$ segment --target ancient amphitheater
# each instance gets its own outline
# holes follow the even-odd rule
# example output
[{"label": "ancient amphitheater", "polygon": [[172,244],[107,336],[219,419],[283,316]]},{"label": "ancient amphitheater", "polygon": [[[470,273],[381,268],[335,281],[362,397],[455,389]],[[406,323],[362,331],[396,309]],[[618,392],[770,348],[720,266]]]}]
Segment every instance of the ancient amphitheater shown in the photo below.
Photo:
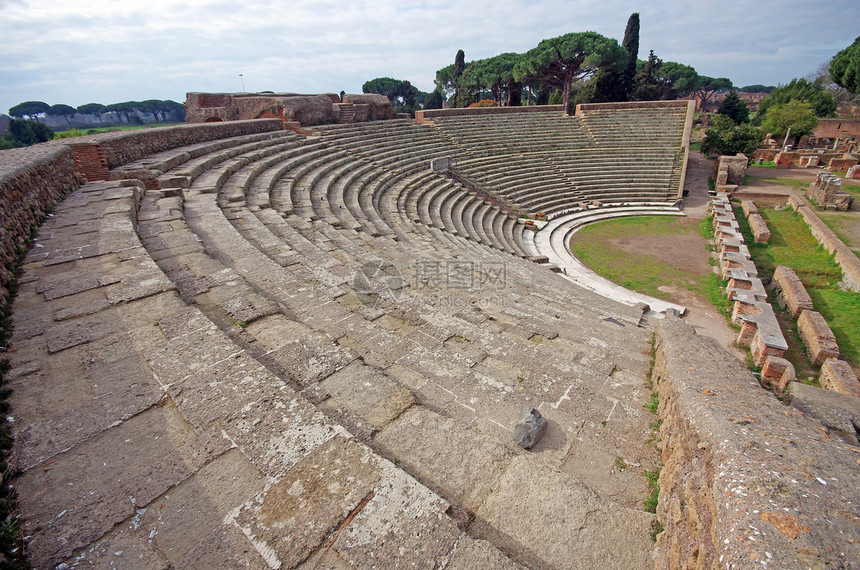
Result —
[{"label": "ancient amphitheater", "polygon": [[[860,559],[860,455],[810,418],[764,391],[747,369],[664,307],[578,285],[564,265],[566,235],[583,220],[651,212],[678,214],[692,117],[687,102],[582,106],[574,117],[553,108],[424,113],[424,117],[315,126],[289,131],[280,119],[218,122],[87,137],[0,154],[4,263],[13,260],[31,229],[49,210],[17,282],[7,384],[12,390],[15,480],[31,563],[36,567],[213,568],[498,568],[855,567]],[[512,443],[513,427],[523,407],[536,407],[550,424],[538,446],[526,451]],[[642,508],[650,490],[642,473],[661,470],[657,515]],[[653,389],[659,394],[659,418],[646,409]]]}]

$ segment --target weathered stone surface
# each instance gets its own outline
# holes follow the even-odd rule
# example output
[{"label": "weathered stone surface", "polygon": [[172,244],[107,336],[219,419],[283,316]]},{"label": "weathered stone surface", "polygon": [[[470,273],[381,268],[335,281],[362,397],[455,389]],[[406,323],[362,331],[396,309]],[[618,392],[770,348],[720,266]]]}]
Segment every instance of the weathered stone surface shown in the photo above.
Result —
[{"label": "weathered stone surface", "polygon": [[354,362],[320,382],[320,389],[328,394],[329,398],[321,405],[322,409],[334,409],[345,410],[349,413],[354,414],[374,428],[382,428],[401,414],[415,402],[412,392],[386,375],[358,362]]},{"label": "weathered stone surface", "polygon": [[520,446],[526,449],[530,449],[537,444],[545,432],[548,424],[546,420],[541,415],[539,411],[533,408],[524,408],[521,412],[516,424],[513,437],[515,443]]},{"label": "weathered stone surface", "polygon": [[477,509],[494,487],[513,455],[505,446],[470,428],[465,428],[453,419],[444,417],[425,408],[415,406],[379,433],[374,440],[381,448],[402,459],[402,463],[407,470],[454,503],[473,511]]},{"label": "weathered stone surface", "polygon": [[307,558],[332,531],[337,530],[357,507],[364,508],[371,493],[380,481],[383,474],[382,466],[367,448],[350,439],[336,437],[323,444],[300,461],[258,499],[244,506],[235,517],[235,522],[266,557],[270,565],[280,564],[290,569]]},{"label": "weathered stone surface", "polygon": [[852,453],[821,431],[820,424],[786,407],[760,386],[748,370],[709,339],[697,336],[691,327],[677,319],[666,319],[658,325],[657,350],[654,372],[655,384],[659,394],[664,467],[660,476],[660,497],[657,513],[666,530],[658,538],[658,567],[679,567],[685,565],[747,567],[751,562],[768,560],[774,567],[845,566],[860,555],[860,544],[853,540],[860,517],[856,491],[860,476]]},{"label": "weathered stone surface", "polygon": [[860,397],[852,395],[843,394],[797,382],[793,382],[788,386],[787,395],[791,406],[798,409],[808,416],[818,419],[830,433],[846,443],[856,447],[860,446],[857,435],[860,430]]},{"label": "weathered stone surface", "polygon": [[860,384],[850,364],[842,360],[838,360],[834,358],[827,358],[822,365],[819,379],[820,383],[823,388],[844,394],[860,397]]},{"label": "weathered stone surface", "polygon": [[[651,555],[653,544],[648,535],[654,516],[641,510],[627,509],[608,502],[583,484],[552,469],[533,457],[522,455],[516,457],[499,482],[497,490],[486,500],[477,513],[478,521],[485,521],[499,532],[498,539],[513,552],[522,553],[523,559],[532,565],[560,568],[644,568],[653,564]],[[539,525],[528,523],[539,520],[543,522]]]},{"label": "weathered stone surface", "polygon": [[474,539],[467,535],[463,535],[459,540],[446,566],[446,570],[468,570],[483,569],[506,570],[519,570],[525,567],[509,558],[490,543],[485,540]]}]

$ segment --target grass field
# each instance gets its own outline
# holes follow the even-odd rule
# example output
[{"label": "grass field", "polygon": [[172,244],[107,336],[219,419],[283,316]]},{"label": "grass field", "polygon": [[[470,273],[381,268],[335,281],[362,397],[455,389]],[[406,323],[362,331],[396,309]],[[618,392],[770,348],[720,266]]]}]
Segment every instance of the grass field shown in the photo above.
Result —
[{"label": "grass field", "polygon": [[708,299],[722,301],[720,309],[725,313],[724,295],[720,291],[719,278],[709,269],[692,272],[651,254],[632,252],[612,244],[611,240],[633,236],[646,240],[662,236],[681,236],[700,233],[696,223],[685,218],[669,216],[639,216],[627,218],[621,218],[590,224],[579,231],[571,245],[571,249],[577,258],[598,274],[626,288],[661,299],[671,300],[671,294],[659,289],[666,286],[685,289]]},{"label": "grass field", "polygon": [[[848,361],[856,370],[860,365],[860,294],[841,290],[838,284],[842,277],[841,271],[831,255],[814,238],[799,214],[791,210],[759,209],[760,213],[767,223],[772,235],[768,244],[755,244],[740,207],[736,207],[736,216],[752,257],[762,277],[771,278],[777,265],[784,265],[792,268],[800,278],[813,300],[815,310],[821,313],[827,321],[837,339],[843,359]],[[808,362],[800,358],[796,363],[793,355],[802,350],[793,322],[787,321],[780,315],[783,326],[786,337],[790,350],[786,357],[795,364],[799,376],[804,376],[803,371],[811,372]]]}]

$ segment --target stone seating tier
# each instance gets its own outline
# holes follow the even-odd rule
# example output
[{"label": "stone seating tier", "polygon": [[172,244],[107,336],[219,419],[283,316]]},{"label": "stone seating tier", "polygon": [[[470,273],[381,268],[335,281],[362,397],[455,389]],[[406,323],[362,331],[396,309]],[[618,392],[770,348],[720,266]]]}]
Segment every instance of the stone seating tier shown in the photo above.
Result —
[{"label": "stone seating tier", "polygon": [[[612,303],[517,255],[529,255],[525,225],[443,177],[426,173],[428,148],[398,149],[409,123],[398,123],[368,151],[358,140],[340,146],[336,136],[241,144],[226,153],[180,161],[160,174],[165,187],[149,189],[136,180],[84,186],[63,203],[28,258],[18,303],[13,372],[19,464],[19,500],[28,517],[31,559],[36,566],[122,563],[126,558],[181,566],[295,566],[339,559],[345,565],[478,564],[567,567],[572,559],[589,566],[639,567],[650,563],[652,515],[641,511],[638,470],[612,470],[618,459],[642,469],[656,469],[659,460],[640,435],[648,429],[646,378],[650,332],[641,307]],[[560,432],[545,441],[547,455],[526,454],[510,443],[510,426],[525,405],[536,405]],[[598,479],[577,457],[586,452],[606,469]],[[47,390],[31,413],[21,404],[34,390]],[[364,123],[327,128],[354,134]],[[449,142],[437,155],[451,157],[459,146]],[[424,128],[413,143],[439,136]],[[520,520],[545,521],[536,526],[522,526]],[[571,512],[583,519],[570,525]]]}]

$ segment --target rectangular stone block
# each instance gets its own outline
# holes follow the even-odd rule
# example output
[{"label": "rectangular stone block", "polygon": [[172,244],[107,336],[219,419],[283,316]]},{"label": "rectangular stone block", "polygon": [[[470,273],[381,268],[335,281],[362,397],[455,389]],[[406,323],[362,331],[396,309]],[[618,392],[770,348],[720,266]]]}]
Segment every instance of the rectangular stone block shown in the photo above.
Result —
[{"label": "rectangular stone block", "polygon": [[847,362],[833,358],[827,358],[822,365],[819,381],[823,388],[844,394],[860,397],[860,384],[850,365]]},{"label": "rectangular stone block", "polygon": [[756,206],[752,200],[741,200],[741,206],[743,210],[744,214],[747,218],[752,214],[759,214]]},{"label": "rectangular stone block", "polygon": [[827,358],[839,358],[839,349],[834,335],[822,315],[816,311],[804,310],[798,319],[798,330],[802,341],[806,347],[811,361],[814,366],[821,366]]},{"label": "rectangular stone block", "polygon": [[774,346],[768,342],[762,330],[759,328],[753,338],[750,349],[755,365],[759,367],[763,367],[768,357],[776,357],[780,358],[785,354],[785,349],[780,347]]},{"label": "rectangular stone block", "polygon": [[754,241],[757,243],[768,243],[770,236],[770,232],[764,220],[761,215],[756,213],[757,214],[751,214],[748,218],[749,224],[754,236]]},{"label": "rectangular stone block", "polygon": [[761,371],[762,383],[779,393],[783,392],[787,385],[795,380],[795,370],[791,362],[783,358],[775,356],[768,356],[765,361]]},{"label": "rectangular stone block", "polygon": [[793,319],[798,319],[803,310],[813,310],[813,303],[805,288],[800,280],[792,269],[785,266],[778,266],[774,273],[773,282],[776,284],[779,294],[778,300],[782,300],[788,308]]}]

